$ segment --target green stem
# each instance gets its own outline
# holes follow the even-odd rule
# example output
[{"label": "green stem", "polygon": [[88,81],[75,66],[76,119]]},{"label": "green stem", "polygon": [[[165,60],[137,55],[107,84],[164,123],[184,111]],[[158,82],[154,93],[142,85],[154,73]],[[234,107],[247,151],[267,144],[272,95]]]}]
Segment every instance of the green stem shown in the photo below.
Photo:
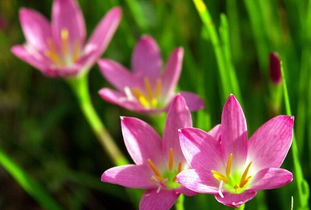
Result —
[{"label": "green stem", "polygon": [[[295,137],[295,135],[293,135],[292,150],[291,148],[292,153],[294,166],[294,170],[295,174],[299,200],[301,209],[308,209],[308,205],[309,189],[308,183],[306,181],[303,176],[303,172],[300,164],[299,157],[299,153],[297,143]],[[286,111],[287,115],[292,115],[290,104],[289,96],[283,66],[281,63],[281,68],[283,83],[283,88],[285,104]]]},{"label": "green stem", "polygon": [[184,210],[184,196],[182,193],[177,200],[176,203],[175,208],[176,206],[176,210]]},{"label": "green stem", "polygon": [[51,210],[58,210],[62,209],[46,191],[31,177],[21,168],[12,160],[9,157],[5,152],[0,149],[0,165],[2,165],[5,170],[18,182],[21,187],[39,203],[44,209]]},{"label": "green stem", "polygon": [[129,163],[125,157],[119,149],[104,125],[101,121],[93,107],[90,97],[88,89],[88,78],[86,73],[80,77],[68,80],[68,81],[78,100],[79,100],[80,106],[88,122],[92,128],[100,143],[103,148],[107,153],[116,165],[123,165]]},{"label": "green stem", "polygon": [[239,207],[233,209],[237,210],[244,210],[245,208],[245,204],[243,204]]}]

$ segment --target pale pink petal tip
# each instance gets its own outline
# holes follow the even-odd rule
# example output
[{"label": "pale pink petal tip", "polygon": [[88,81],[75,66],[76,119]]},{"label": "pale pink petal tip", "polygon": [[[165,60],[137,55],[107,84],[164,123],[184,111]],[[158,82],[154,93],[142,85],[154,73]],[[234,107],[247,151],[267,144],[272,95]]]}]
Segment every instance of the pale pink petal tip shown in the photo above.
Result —
[{"label": "pale pink petal tip", "polygon": [[254,191],[246,191],[241,194],[234,194],[224,193],[223,196],[218,195],[220,194],[215,195],[216,200],[221,203],[228,206],[237,208],[238,207],[252,199],[256,196],[256,192]]}]

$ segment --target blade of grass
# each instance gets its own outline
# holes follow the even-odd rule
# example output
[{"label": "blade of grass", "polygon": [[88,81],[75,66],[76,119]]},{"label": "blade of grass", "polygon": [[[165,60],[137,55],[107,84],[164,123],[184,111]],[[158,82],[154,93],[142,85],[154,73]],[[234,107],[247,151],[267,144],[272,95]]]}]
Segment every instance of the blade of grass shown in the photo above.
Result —
[{"label": "blade of grass", "polygon": [[9,157],[1,148],[0,151],[0,165],[2,165],[5,170],[14,178],[23,189],[39,203],[42,208],[50,210],[58,210],[62,209],[50,195],[31,177],[19,166],[11,159]]}]

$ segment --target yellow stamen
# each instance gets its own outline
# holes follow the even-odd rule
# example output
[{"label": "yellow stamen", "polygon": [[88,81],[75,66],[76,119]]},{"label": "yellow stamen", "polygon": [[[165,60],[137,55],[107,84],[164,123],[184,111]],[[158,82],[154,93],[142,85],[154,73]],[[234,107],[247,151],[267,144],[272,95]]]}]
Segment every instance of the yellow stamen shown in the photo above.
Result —
[{"label": "yellow stamen", "polygon": [[160,97],[162,88],[162,80],[160,79],[158,79],[156,83],[155,96],[155,98],[159,99],[158,98]]},{"label": "yellow stamen", "polygon": [[182,170],[182,163],[180,161],[178,164],[178,168],[177,173],[180,173]]},{"label": "yellow stamen", "polygon": [[221,173],[215,170],[211,170],[212,173],[214,178],[220,181],[222,181],[227,184],[229,181],[227,177]]},{"label": "yellow stamen", "polygon": [[226,169],[226,174],[228,178],[230,175],[230,174],[232,163],[233,154],[231,152],[228,158]]},{"label": "yellow stamen", "polygon": [[241,187],[241,188],[245,186],[248,181],[251,177],[247,177],[249,169],[252,164],[252,161],[251,161],[246,168],[242,175],[239,186]]},{"label": "yellow stamen", "polygon": [[48,46],[48,50],[47,50],[43,53],[52,60],[55,64],[60,65],[62,64],[62,62],[57,53],[57,50],[55,44],[52,39],[48,38],[47,41]]},{"label": "yellow stamen", "polygon": [[169,170],[172,171],[174,164],[174,157],[173,148],[170,148],[169,151]]},{"label": "yellow stamen", "polygon": [[148,77],[145,77],[144,79],[144,83],[146,91],[146,97],[150,102],[153,98],[152,89],[150,81]]},{"label": "yellow stamen", "polygon": [[132,91],[133,94],[143,106],[149,108],[150,106],[149,102],[148,101],[141,91],[139,89],[133,88]]},{"label": "yellow stamen", "polygon": [[153,172],[156,176],[156,177],[159,181],[163,181],[164,179],[161,174],[157,167],[156,166],[152,161],[153,160],[149,159],[147,160],[149,165]]},{"label": "yellow stamen", "polygon": [[69,33],[68,29],[64,28],[61,30],[61,34],[62,48],[63,54],[64,56],[68,55],[69,48],[68,44],[69,45],[68,41],[69,39]]},{"label": "yellow stamen", "polygon": [[79,40],[75,40],[74,43],[73,51],[73,55],[72,58],[74,62],[78,60],[80,56],[81,46],[80,42]]}]

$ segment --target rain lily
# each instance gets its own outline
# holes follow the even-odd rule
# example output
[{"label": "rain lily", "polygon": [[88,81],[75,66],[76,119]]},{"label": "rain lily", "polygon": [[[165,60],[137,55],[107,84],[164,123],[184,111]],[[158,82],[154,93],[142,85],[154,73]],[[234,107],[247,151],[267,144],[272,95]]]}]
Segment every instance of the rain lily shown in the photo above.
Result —
[{"label": "rain lily", "polygon": [[237,207],[253,198],[258,190],[262,190],[278,188],[291,182],[293,178],[292,173],[280,167],[283,162],[292,143],[293,127],[294,120],[293,117],[281,115],[273,118],[261,126],[248,141],[246,123],[243,111],[235,97],[231,95],[225,105],[222,114],[221,124],[217,126],[208,133],[198,129],[192,128],[179,129],[181,149],[191,169],[185,170],[177,176],[178,181],[184,186],[193,191],[200,193],[207,193],[214,194],[218,202],[228,206]]},{"label": "rain lily", "polygon": [[140,201],[140,210],[165,210],[171,208],[180,194],[192,195],[195,193],[186,189],[176,182],[176,175],[180,172],[188,167],[181,151],[178,135],[178,129],[192,126],[191,114],[182,96],[178,95],[173,100],[169,109],[164,132],[163,139],[158,135],[152,127],[146,123],[136,118],[126,117],[121,117],[121,127],[126,147],[135,164],[120,166],[109,169],[104,172],[101,178],[102,181],[120,185],[127,187],[145,189],[147,190]]},{"label": "rain lily", "polygon": [[106,48],[118,26],[121,18],[122,13],[121,8],[117,7],[110,10],[98,25],[90,39],[86,43],[86,30],[83,16],[80,8],[75,0],[54,0],[52,11],[52,20],[50,24],[47,19],[39,13],[30,9],[21,8],[19,15],[22,29],[27,42],[23,45],[17,45],[12,47],[12,52],[18,57],[38,69],[44,74],[51,77],[64,77],[75,76],[88,70],[98,59]]},{"label": "rain lily", "polygon": [[[118,90],[115,90],[104,88],[99,91],[100,96],[104,99],[110,102],[118,105],[130,110],[140,112],[161,112],[166,111],[170,101],[174,98],[175,94],[174,92],[182,69],[183,52],[183,48],[177,48],[171,53],[164,71],[162,71],[162,60],[158,46],[152,37],[144,35],[138,42],[132,57],[132,72],[128,71],[125,67],[118,63],[108,59],[103,59],[98,62],[103,76]],[[204,107],[204,102],[195,94],[188,92],[181,92],[180,94],[184,97],[190,110],[198,110]]]}]

